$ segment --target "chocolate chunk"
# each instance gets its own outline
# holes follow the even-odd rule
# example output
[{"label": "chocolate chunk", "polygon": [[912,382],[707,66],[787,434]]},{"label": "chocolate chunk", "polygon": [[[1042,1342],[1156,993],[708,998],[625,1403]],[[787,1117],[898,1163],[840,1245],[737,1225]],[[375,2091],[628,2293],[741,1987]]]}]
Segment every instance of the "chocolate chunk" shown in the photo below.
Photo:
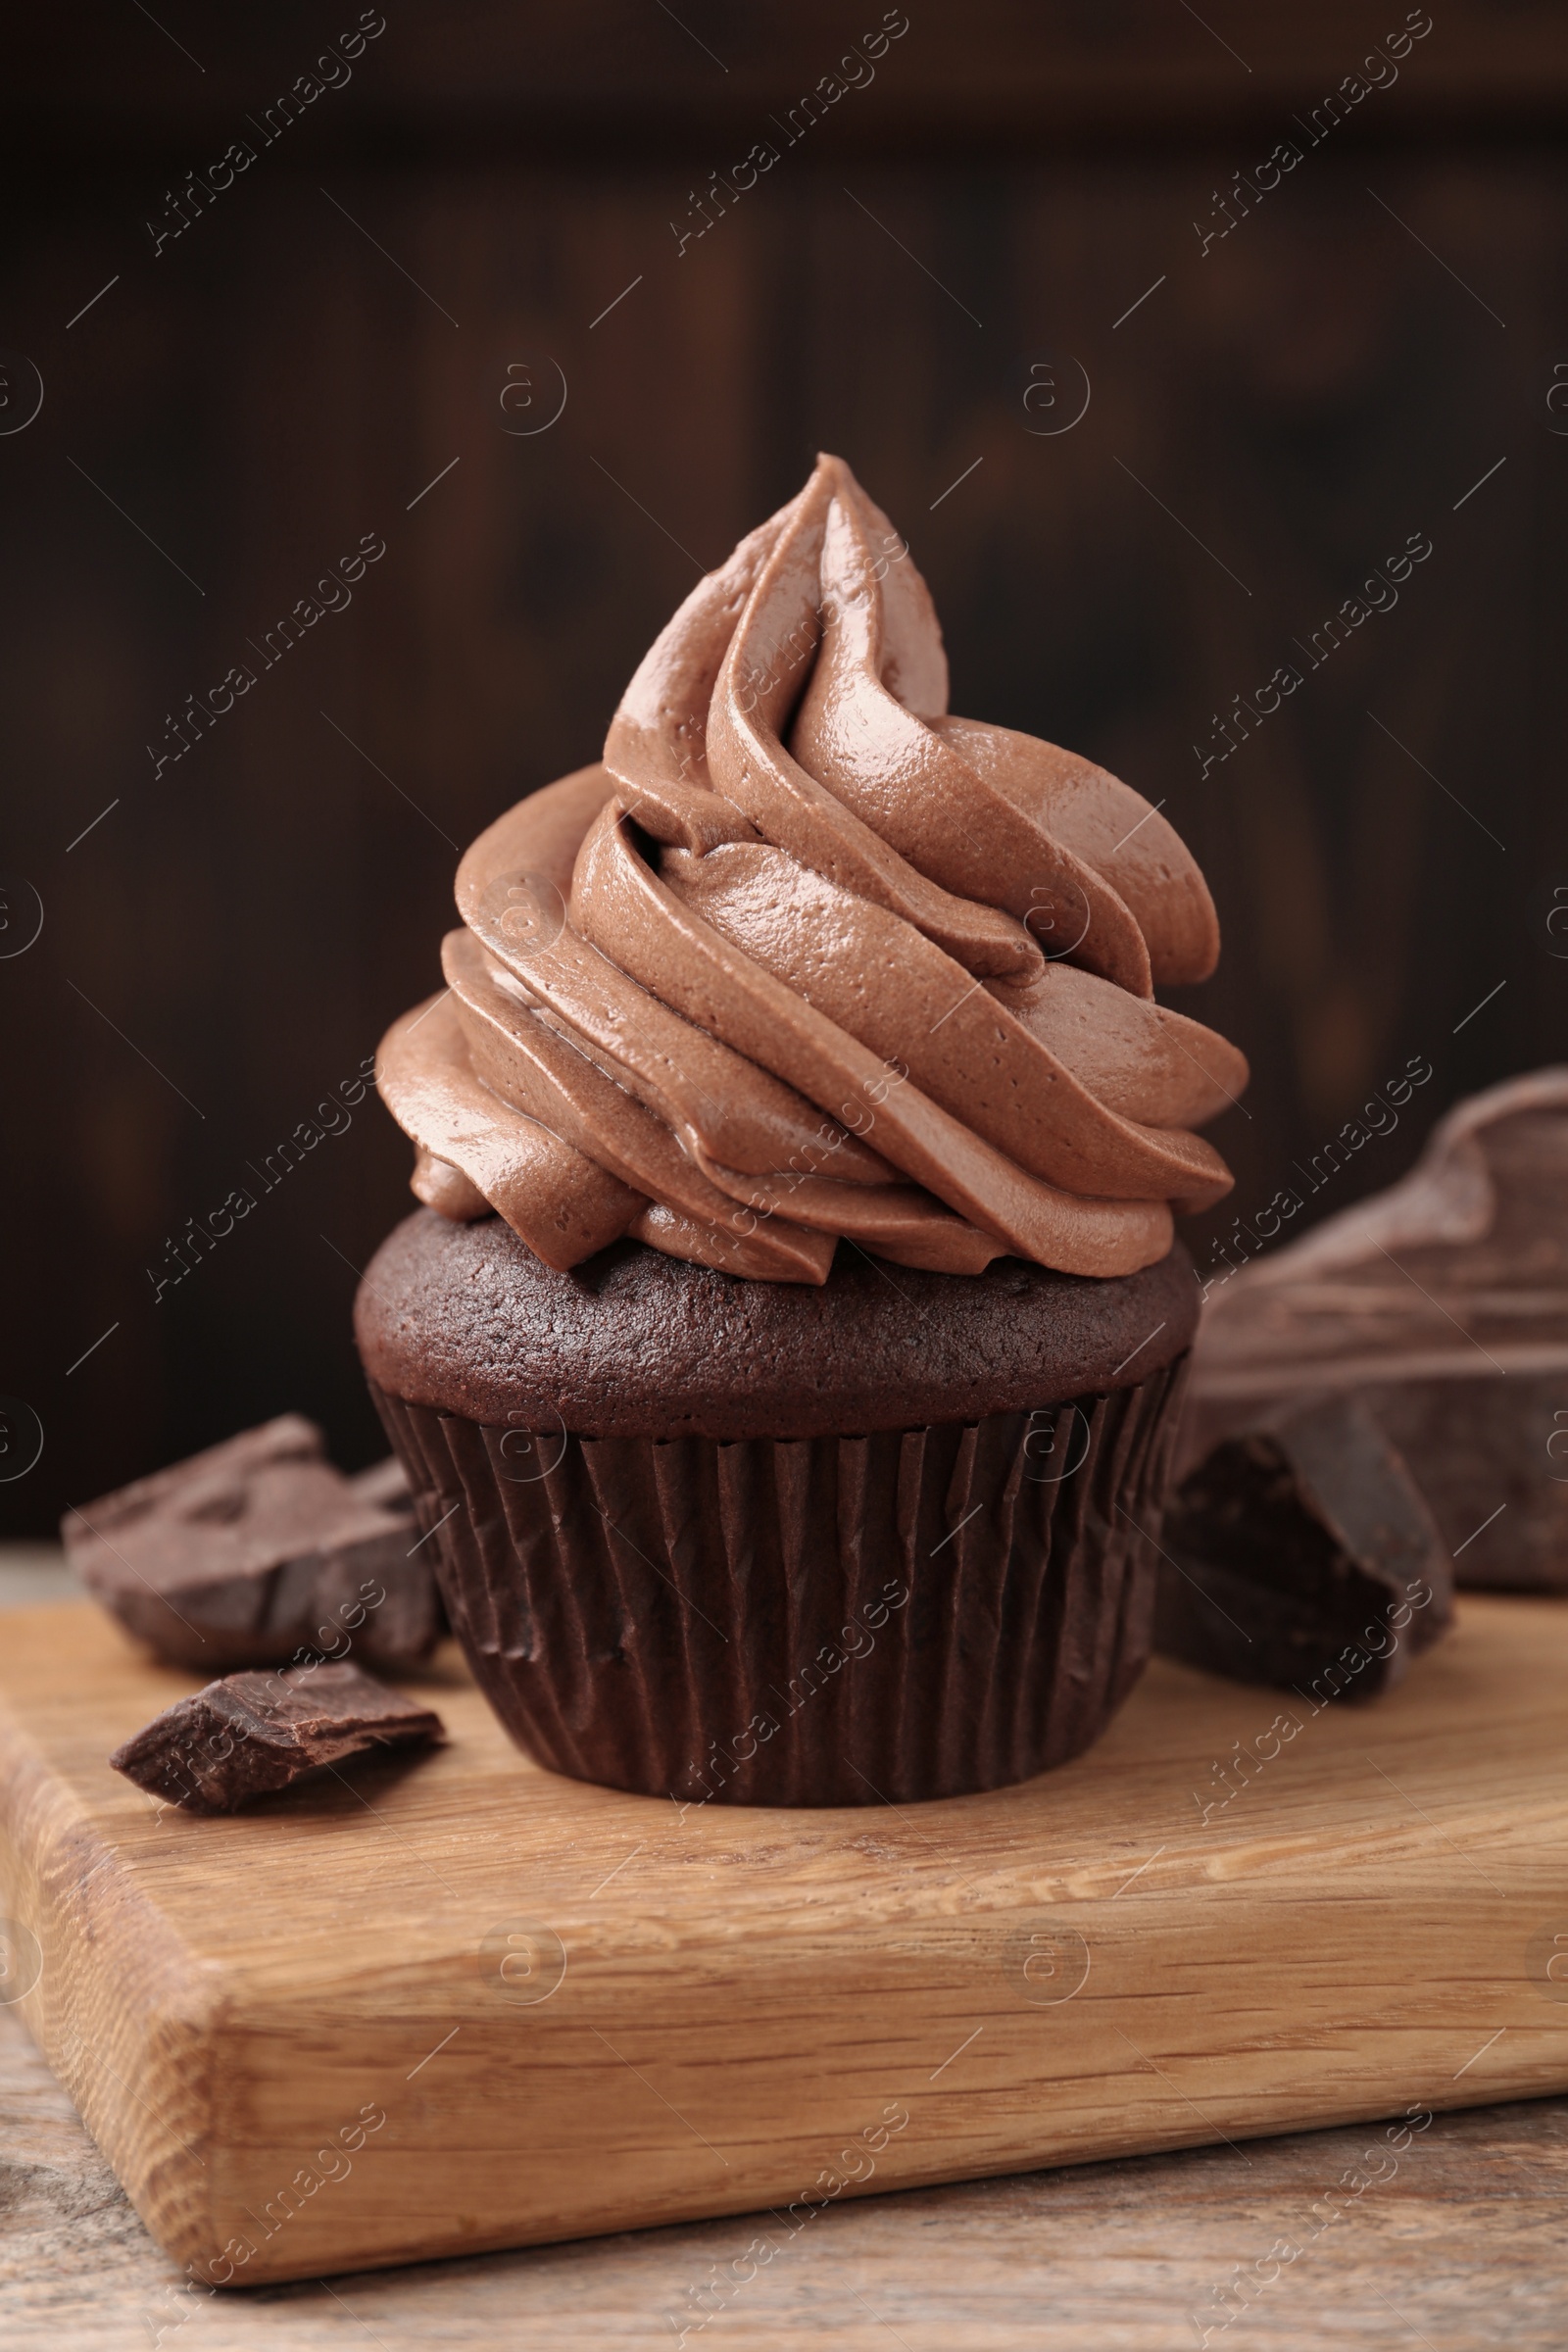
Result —
[{"label": "chocolate chunk", "polygon": [[442,1740],[441,1719],[350,1664],[325,1664],[277,1673],[245,1672],[216,1681],[160,1714],[110,1756],[111,1766],[156,1795],[199,1812],[223,1812],[291,1785],[301,1777],[370,1749]]},{"label": "chocolate chunk", "polygon": [[1426,1504],[1396,1450],[1363,1407],[1341,1396],[1281,1416],[1223,1440],[1183,1482],[1165,1516],[1154,1646],[1186,1662],[1238,1680],[1290,1687],[1316,1698],[1372,1696],[1401,1681],[1411,1657],[1432,1643],[1452,1620],[1452,1565]]},{"label": "chocolate chunk", "polygon": [[268,1665],[318,1654],[395,1665],[426,1656],[446,1625],[427,1550],[420,1549],[406,1497],[392,1505],[387,1464],[351,1481],[325,1460],[320,1430],[292,1413],[229,1440],[66,1515],[61,1531],[73,1568],[128,1631],[163,1656],[200,1671]]},{"label": "chocolate chunk", "polygon": [[1429,1504],[1462,1586],[1568,1592],[1568,1068],[1545,1068],[1460,1102],[1436,1128],[1418,1164],[1407,1178],[1209,1287],[1179,1445],[1179,1470],[1205,1456],[1217,1440],[1274,1409],[1331,1394],[1357,1396],[1400,1452]]}]

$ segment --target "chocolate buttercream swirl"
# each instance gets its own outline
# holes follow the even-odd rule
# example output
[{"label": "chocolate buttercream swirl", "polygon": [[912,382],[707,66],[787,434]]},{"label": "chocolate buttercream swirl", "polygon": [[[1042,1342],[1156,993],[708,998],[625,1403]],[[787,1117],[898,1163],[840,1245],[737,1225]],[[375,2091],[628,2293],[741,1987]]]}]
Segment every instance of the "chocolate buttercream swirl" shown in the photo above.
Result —
[{"label": "chocolate buttercream swirl", "polygon": [[377,1085],[418,1151],[413,1190],[431,1207],[459,1220],[497,1210],[547,1264],[565,1270],[626,1233],[671,1254],[754,1278],[822,1283],[841,1237],[895,1263],[967,1274],[1009,1252],[1069,1273],[1119,1276],[1165,1254],[1175,1210],[1204,1207],[1230,1188],[1224,1161],[1192,1131],[1241,1093],[1248,1067],[1235,1047],[1153,1000],[1153,986],[1204,979],[1218,956],[1218,923],[1200,870],[1171,826],[1137,793],[1086,760],[1029,736],[949,714],[946,656],[931,599],[902,541],[842,462],[824,455],[803,491],[699,583],[636,670],[611,725],[602,761],[528,796],[473,842],[456,880],[462,924],[443,944],[444,991],[396,1022],[379,1049]]}]

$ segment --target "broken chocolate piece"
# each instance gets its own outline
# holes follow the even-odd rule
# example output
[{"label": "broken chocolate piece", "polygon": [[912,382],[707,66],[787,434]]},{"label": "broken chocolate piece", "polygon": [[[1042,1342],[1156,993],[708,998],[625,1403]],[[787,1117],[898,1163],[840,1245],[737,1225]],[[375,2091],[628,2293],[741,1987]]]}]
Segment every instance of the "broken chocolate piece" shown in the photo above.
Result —
[{"label": "broken chocolate piece", "polygon": [[442,1740],[441,1719],[350,1664],[327,1664],[275,1673],[246,1672],[216,1681],[160,1714],[110,1756],[111,1766],[155,1795],[199,1812],[224,1812],[292,1784],[303,1776],[372,1748]]},{"label": "broken chocolate piece", "polygon": [[1568,1592],[1568,1067],[1520,1076],[1458,1104],[1442,1120],[1409,1176],[1208,1288],[1178,1446],[1178,1471],[1204,1457],[1218,1440],[1276,1408],[1334,1394],[1358,1397],[1403,1457],[1433,1513],[1463,1587]]},{"label": "broken chocolate piece", "polygon": [[247,1432],[66,1515],[61,1531],[72,1567],[129,1633],[172,1661],[211,1672],[353,1652],[368,1664],[408,1664],[427,1655],[446,1628],[428,1553],[420,1549],[409,1504],[388,1499],[389,1475],[385,1463],[352,1481],[325,1460],[320,1430],[292,1413]]},{"label": "broken chocolate piece", "polygon": [[1371,1697],[1401,1681],[1411,1657],[1432,1643],[1452,1621],[1452,1565],[1428,1508],[1396,1450],[1363,1408],[1342,1396],[1291,1412],[1223,1440],[1184,1481],[1165,1515],[1154,1639],[1156,1648],[1185,1662],[1243,1681],[1289,1687],[1316,1699]]},{"label": "broken chocolate piece", "polygon": [[406,1471],[396,1454],[388,1456],[350,1477],[349,1483],[361,1498],[405,1515],[412,1521],[414,1516],[413,1500]]}]

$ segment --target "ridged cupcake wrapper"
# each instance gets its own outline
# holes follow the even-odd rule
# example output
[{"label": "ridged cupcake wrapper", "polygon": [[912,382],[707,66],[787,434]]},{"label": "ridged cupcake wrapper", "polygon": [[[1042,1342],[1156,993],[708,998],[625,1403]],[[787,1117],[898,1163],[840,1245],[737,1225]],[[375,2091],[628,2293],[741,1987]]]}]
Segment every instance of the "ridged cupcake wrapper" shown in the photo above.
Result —
[{"label": "ridged cupcake wrapper", "polygon": [[528,1438],[371,1391],[432,1535],[446,1603],[477,1680],[509,1732],[539,1762],[574,1778],[689,1802],[830,1806],[911,1801],[1010,1785],[1082,1751],[1127,1694],[1150,1653],[1159,1532],[1181,1358],[1142,1385],[1028,1413],[861,1437],[773,1440]]}]

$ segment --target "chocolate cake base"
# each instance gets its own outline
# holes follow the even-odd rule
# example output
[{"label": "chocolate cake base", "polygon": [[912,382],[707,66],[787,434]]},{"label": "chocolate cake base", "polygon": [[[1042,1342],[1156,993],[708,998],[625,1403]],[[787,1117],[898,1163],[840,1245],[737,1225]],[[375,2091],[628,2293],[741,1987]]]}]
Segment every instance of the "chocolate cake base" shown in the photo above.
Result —
[{"label": "chocolate cake base", "polygon": [[367,1374],[385,1392],[485,1424],[587,1436],[801,1438],[967,1421],[1144,1381],[1191,1344],[1201,1303],[1190,1257],[1179,1245],[1153,1267],[1104,1281],[1062,1274],[1008,1257],[970,1277],[890,1266],[844,1241],[823,1287],[747,1280],[670,1257],[637,1242],[619,1241],[567,1273],[545,1266],[498,1216],[457,1225],[424,1208],[398,1225],[373,1256],[355,1299],[356,1336]]},{"label": "chocolate cake base", "polygon": [[1157,1538],[1180,1368],[1198,1312],[1198,1288],[1182,1251],[1136,1276],[1096,1282],[1006,1259],[970,1278],[893,1267],[843,1246],[822,1288],[745,1281],[622,1242],[567,1274],[545,1267],[498,1218],[455,1226],[424,1210],[397,1229],[370,1263],[356,1302],[356,1332],[373,1395],[414,1489],[451,1619],[482,1688],[519,1745],[562,1773],[687,1803],[866,1804],[953,1795],[1019,1781],[1087,1747],[1133,1685],[1151,1647]]}]

